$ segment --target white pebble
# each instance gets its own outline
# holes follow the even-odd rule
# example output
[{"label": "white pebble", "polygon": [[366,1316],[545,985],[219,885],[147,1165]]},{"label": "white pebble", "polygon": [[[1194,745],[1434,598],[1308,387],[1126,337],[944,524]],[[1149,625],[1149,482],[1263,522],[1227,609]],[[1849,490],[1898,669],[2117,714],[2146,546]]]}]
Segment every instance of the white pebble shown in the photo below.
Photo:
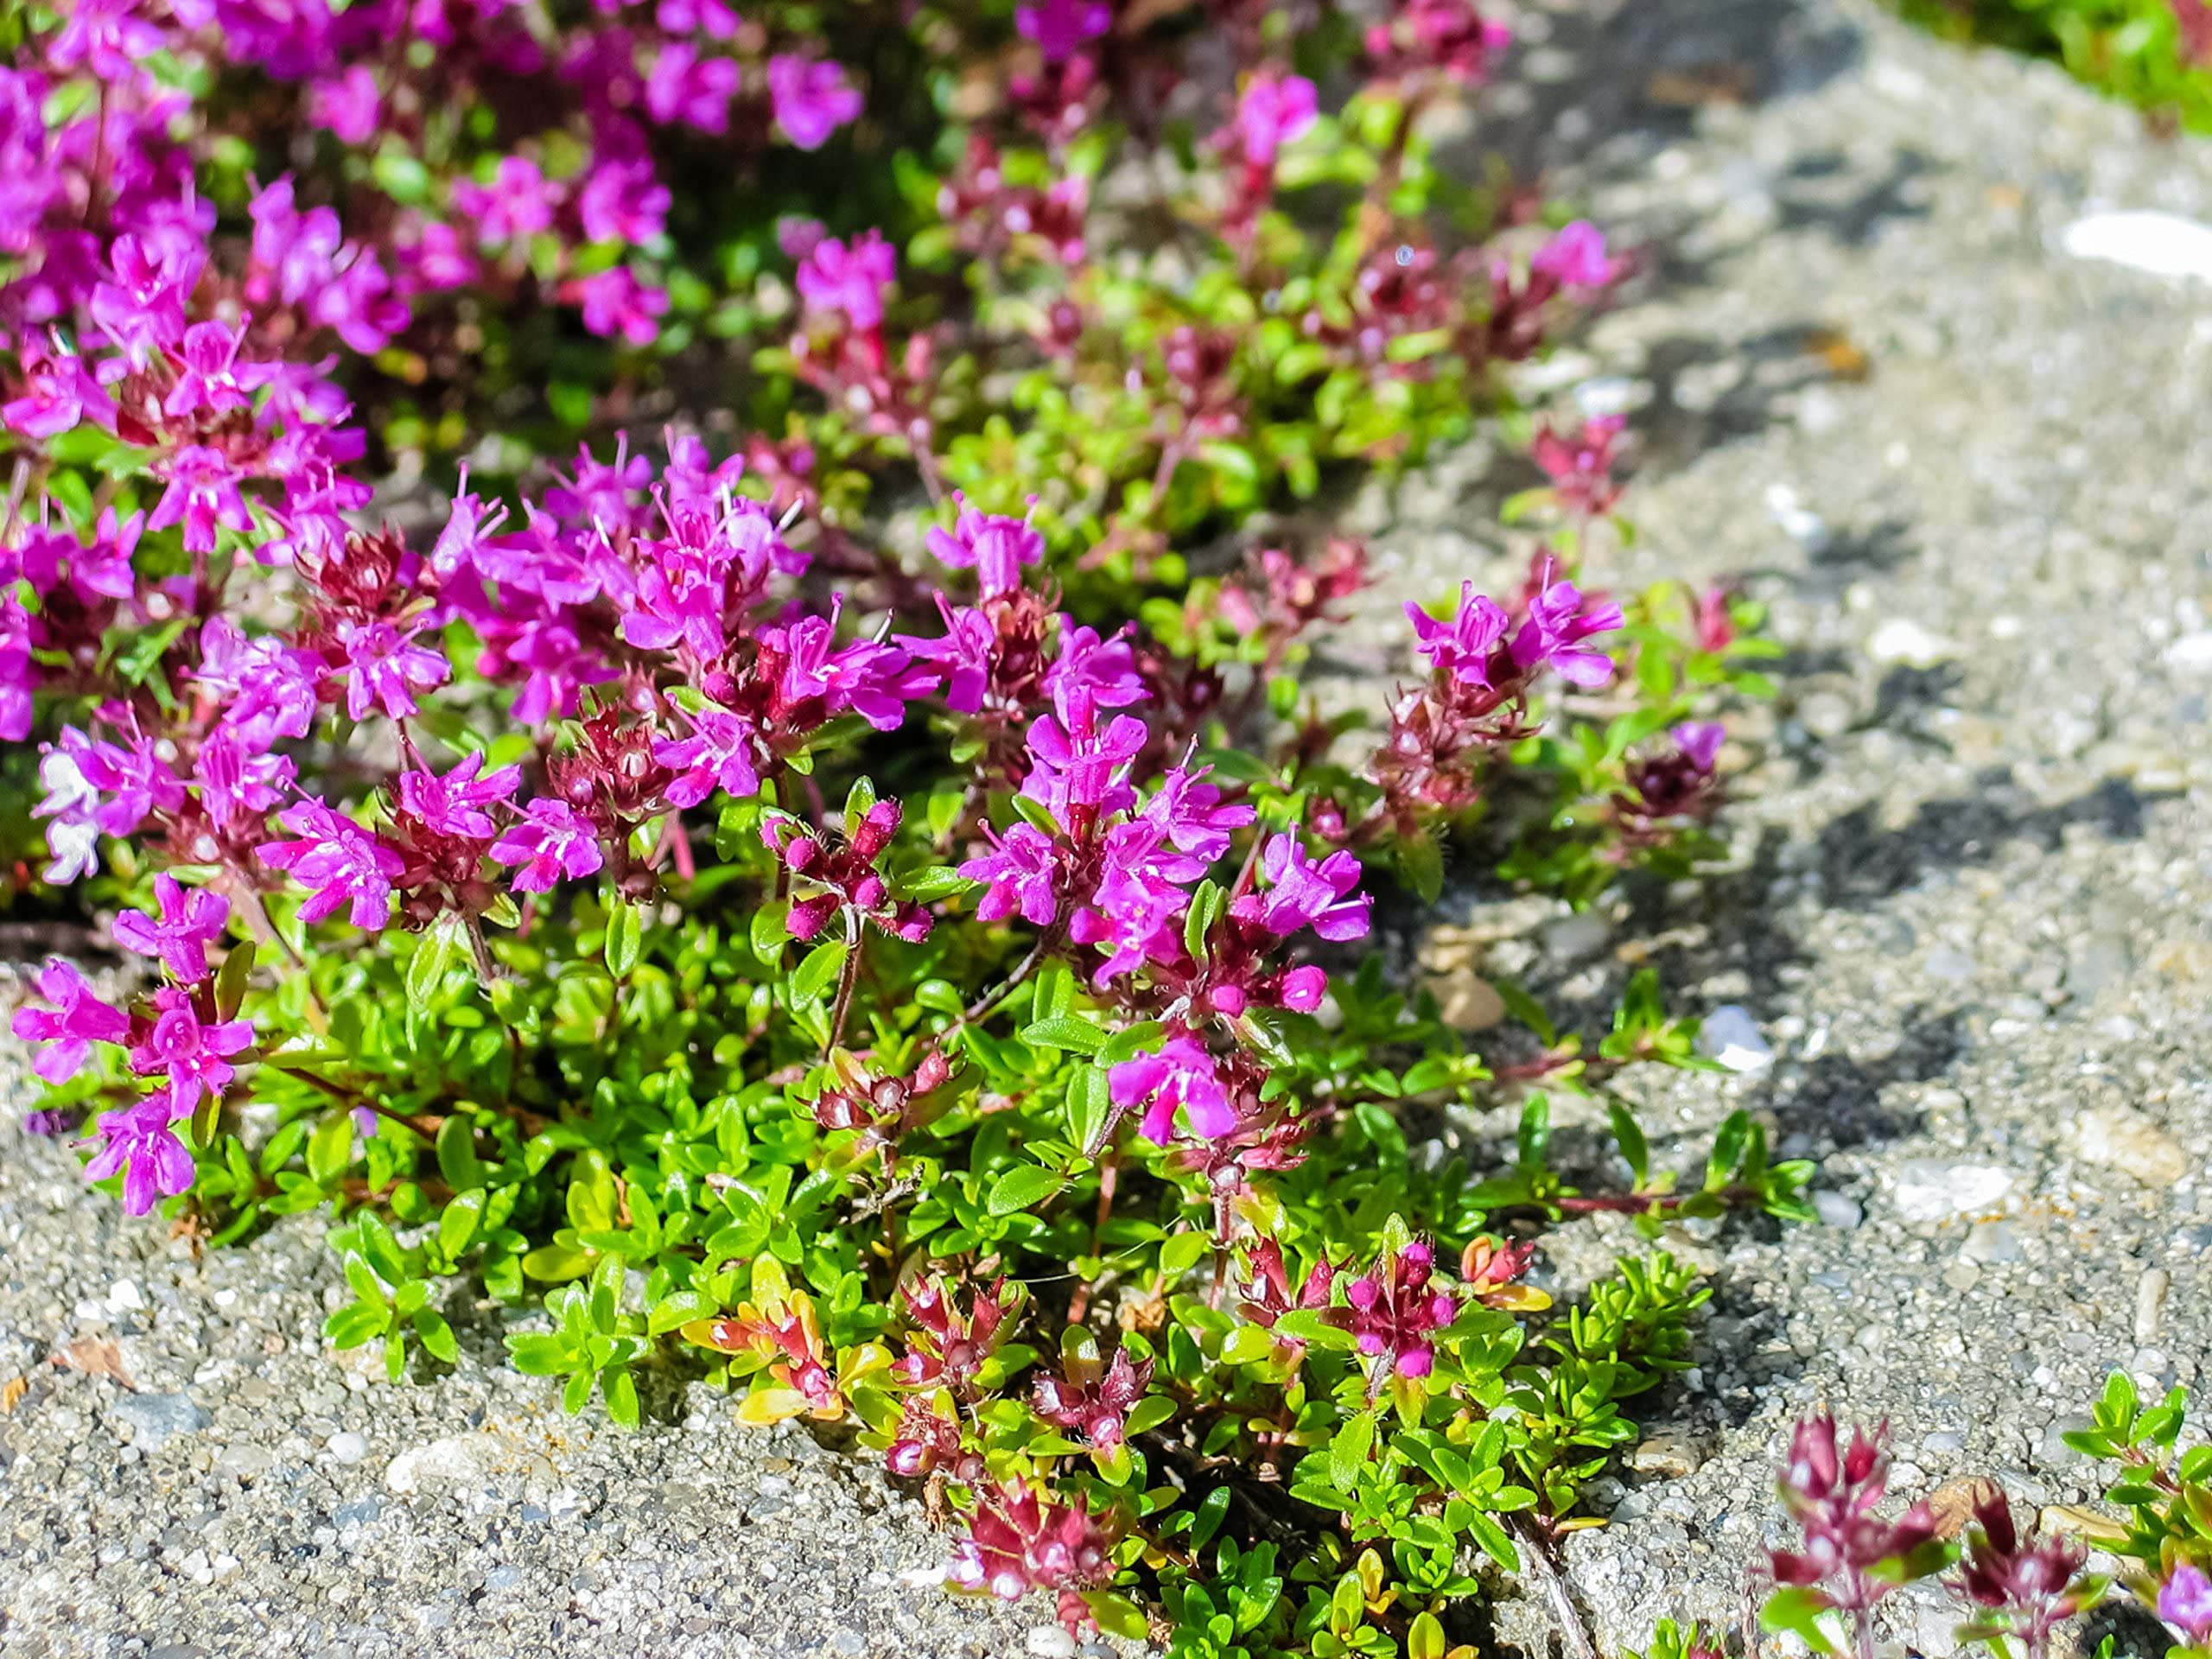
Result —
[{"label": "white pebble", "polygon": [[352,1465],[362,1461],[369,1453],[369,1444],[364,1436],[355,1432],[345,1431],[332,1436],[327,1445],[327,1450],[334,1460],[342,1465]]},{"label": "white pebble", "polygon": [[2175,668],[2189,672],[2212,673],[2212,630],[2202,630],[2183,635],[2171,645],[2164,654],[2168,663]]},{"label": "white pebble", "polygon": [[2062,246],[2073,257],[2117,264],[2160,276],[2212,279],[2212,226],[2161,212],[2134,211],[2089,214],[2069,226],[2062,235]]},{"label": "white pebble", "polygon": [[1995,1166],[1961,1163],[1945,1164],[1933,1160],[1914,1160],[1903,1166],[1897,1175],[1896,1200],[1898,1211],[1905,1221],[1915,1223],[1942,1220],[1994,1207],[2003,1200],[2012,1186],[2014,1178],[2011,1171]]},{"label": "white pebble", "polygon": [[1957,647],[1954,642],[1933,633],[1909,617],[1893,617],[1884,621],[1875,631],[1869,642],[1869,655],[1880,663],[1902,663],[1910,666],[1926,668],[1956,654]]},{"label": "white pebble", "polygon": [[1749,1012],[1738,1005],[1728,1004],[1715,1008],[1702,1020],[1697,1043],[1699,1052],[1730,1071],[1741,1073],[1759,1071],[1773,1064],[1774,1052]]}]

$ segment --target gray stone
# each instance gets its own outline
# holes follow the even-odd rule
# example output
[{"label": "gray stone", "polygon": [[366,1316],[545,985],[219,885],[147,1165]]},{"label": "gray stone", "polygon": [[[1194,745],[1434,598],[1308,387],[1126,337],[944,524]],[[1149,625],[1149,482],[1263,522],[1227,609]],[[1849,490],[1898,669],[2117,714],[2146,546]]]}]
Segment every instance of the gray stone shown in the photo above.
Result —
[{"label": "gray stone", "polygon": [[1856,1229],[1864,1220],[1864,1211],[1857,1202],[1846,1195],[1821,1188],[1813,1193],[1813,1203],[1823,1225],[1843,1230]]},{"label": "gray stone", "polygon": [[133,1428],[131,1445],[149,1452],[157,1450],[173,1437],[194,1433],[208,1424],[208,1414],[182,1393],[124,1394],[110,1406],[114,1414]]}]

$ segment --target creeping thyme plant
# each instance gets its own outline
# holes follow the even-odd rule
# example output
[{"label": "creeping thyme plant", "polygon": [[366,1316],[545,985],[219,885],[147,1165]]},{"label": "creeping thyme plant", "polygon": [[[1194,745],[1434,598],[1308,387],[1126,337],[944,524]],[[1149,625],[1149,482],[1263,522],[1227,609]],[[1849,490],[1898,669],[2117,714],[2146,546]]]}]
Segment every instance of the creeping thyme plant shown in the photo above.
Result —
[{"label": "creeping thyme plant", "polygon": [[2155,118],[2197,132],[2212,132],[2212,6],[2204,0],[1902,0],[1904,15],[1937,32],[2057,59],[2078,79],[2149,111]]},{"label": "creeping thyme plant", "polygon": [[[1381,880],[1433,901],[1447,867],[1586,901],[1627,871],[1679,879],[1708,850],[1725,698],[1758,689],[1755,609],[1718,591],[1592,592],[1585,565],[1617,543],[1614,420],[1529,424],[1547,484],[1512,504],[1533,547],[1524,580],[1408,607],[1414,652],[1372,718],[1323,715],[1300,683],[1313,639],[1371,579],[1352,541],[1257,535],[1249,521],[1351,464],[1395,464],[1508,407],[1504,374],[1622,272],[1599,231],[1440,177],[1420,118],[1478,84],[1503,41],[1466,0],[905,7],[887,30],[838,5],[379,3],[276,11],[210,0],[0,5],[0,407],[12,483],[0,545],[0,735],[36,766],[44,887],[113,914],[114,989],[57,957],[13,1021],[50,1086],[33,1127],[82,1139],[90,1178],[213,1240],[324,1208],[353,1296],[327,1323],[336,1347],[378,1344],[392,1377],[456,1359],[455,1286],[545,1311],[508,1340],[514,1365],[631,1425],[701,1377],[746,1421],[843,1423],[951,1519],[955,1586],[1003,1598],[1049,1591],[1070,1626],[1140,1634],[1156,1614],[1183,1655],[1445,1653],[1485,1573],[1542,1566],[1629,1423],[1622,1406],[1685,1363],[1696,1277],[1662,1253],[1635,1255],[1567,1307],[1527,1282],[1547,1220],[1802,1212],[1805,1179],[1741,1113],[1680,1187],[1618,1101],[1603,1101],[1630,1185],[1586,1192],[1551,1162],[1549,1090],[1590,1093],[1629,1064],[1697,1064],[1647,976],[1591,1054],[1514,992],[1528,1034],[1500,1071],[1359,951]],[[575,374],[594,442],[519,474],[501,407],[525,381]],[[805,162],[875,155],[902,188],[882,205]],[[1462,1107],[1520,1106],[1515,1154],[1493,1167]],[[688,350],[700,329],[751,344],[727,357]],[[732,387],[684,416],[717,364]]]},{"label": "creeping thyme plant", "polygon": [[[2129,1601],[2164,1626],[2169,1659],[2195,1659],[2212,1650],[2212,1448],[2198,1443],[2177,1450],[2185,1430],[2186,1396],[2180,1388],[2145,1407],[2128,1374],[2113,1373],[2086,1428],[2064,1433],[2071,1450],[2118,1465],[2107,1500],[2125,1519],[2079,1509],[2052,1509],[2024,1524],[1996,1481],[1964,1482],[1967,1503],[1946,1516],[1928,1499],[1901,1507],[1888,1502],[1888,1424],[1842,1435],[1834,1418],[1820,1412],[1795,1425],[1775,1491],[1789,1539],[1748,1569],[1762,1631],[1787,1635],[1810,1654],[1876,1659],[1878,1608],[1907,1586],[1929,1580],[1959,1611],[1958,1642],[1986,1647],[1993,1659],[2047,1659],[2054,1653],[2084,1650],[2080,1634],[2064,1628],[2111,1600]],[[1718,1659],[1732,1649],[1757,1651],[1758,1632],[1725,1633],[1661,1618],[1643,1659]],[[2098,1659],[2112,1659],[2117,1638],[2107,1633],[2094,1649]]]}]

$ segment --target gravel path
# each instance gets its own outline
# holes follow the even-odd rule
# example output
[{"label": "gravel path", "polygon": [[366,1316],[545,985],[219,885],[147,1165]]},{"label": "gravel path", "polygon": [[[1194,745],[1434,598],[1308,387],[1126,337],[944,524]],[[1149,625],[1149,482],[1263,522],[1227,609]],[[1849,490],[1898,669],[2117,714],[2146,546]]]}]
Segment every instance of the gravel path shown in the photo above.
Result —
[{"label": "gravel path", "polygon": [[[2212,148],[2170,145],[2044,66],[1953,51],[1859,5],[1750,0],[1630,0],[1567,10],[1554,32],[1561,105],[1532,115],[1532,149],[1601,221],[1645,238],[1652,264],[1579,362],[1552,365],[1590,404],[1631,410],[1644,472],[1628,504],[1645,538],[1620,578],[1736,575],[1773,607],[1782,697],[1745,732],[1734,868],[1719,880],[1491,949],[1491,963],[1604,1007],[1633,963],[1652,960],[1688,1007],[1745,1010],[1776,1057],[1751,1076],[1647,1082],[1648,1122],[1704,1130],[1739,1103],[1766,1114],[1786,1154],[1820,1159],[1824,1226],[1778,1236],[1745,1226],[1668,1242],[1715,1269],[1718,1290],[1696,1373],[1666,1397],[1609,1528],[1574,1538],[1567,1573],[1604,1649],[1643,1642],[1656,1615],[1734,1618],[1787,1426],[1813,1405],[1896,1425],[1904,1493],[1988,1472],[2030,1506],[2090,1500],[2097,1471],[2060,1443],[2115,1366],[2152,1388],[2203,1383],[2212,1347],[2212,282],[2180,282],[2066,253],[2069,230],[2095,215],[2148,209],[2212,225]],[[1417,592],[1504,563],[1471,536],[1497,487],[1471,461],[1363,505]],[[1929,1656],[1953,1652],[1952,1611],[1931,1596],[1901,1598],[1890,1634]],[[1631,1241],[1562,1236],[1558,1262],[1571,1281]],[[2118,1621],[2122,1652],[2164,1653],[2154,1627]]]},{"label": "gravel path", "polygon": [[[1774,607],[1783,697],[1743,727],[1734,866],[1698,890],[1626,898],[1591,923],[1485,905],[1484,971],[1525,976],[1565,1004],[1602,1007],[1635,963],[1656,961],[1686,1007],[1743,1009],[1775,1060],[1743,1077],[1642,1080],[1650,1125],[1688,1157],[1721,1114],[1745,1103],[1768,1113],[1788,1153],[1821,1159],[1823,1228],[1736,1227],[1669,1239],[1716,1276],[1700,1370],[1662,1399],[1607,1529],[1576,1536],[1567,1574],[1604,1647],[1643,1643],[1656,1614],[1732,1617],[1786,1425],[1811,1404],[1897,1421],[1904,1491],[1989,1471],[2031,1503],[2083,1501],[2094,1475],[2056,1439],[2115,1363],[2154,1384],[2196,1383],[2212,1353],[2205,1252],[2212,1246],[2212,289],[2070,257],[2063,232],[2091,213],[2152,208],[2212,224],[2212,149],[2173,148],[2044,67],[1955,53],[1847,0],[1587,0],[1524,28],[1540,88],[1514,118],[1526,156],[1649,250],[1648,270],[1553,383],[1637,413],[1641,545],[1619,578],[1735,575]],[[1042,1604],[1006,1613],[950,1599],[925,1581],[945,1553],[912,1502],[800,1433],[741,1433],[703,1394],[683,1424],[625,1434],[501,1368],[496,1313],[465,1308],[459,1374],[428,1387],[392,1388],[321,1350],[318,1323],[338,1282],[311,1220],[205,1256],[82,1191],[66,1150],[19,1136],[9,1081],[0,1172],[0,1656],[60,1656],[1013,1655],[1069,1653]],[[1510,568],[1483,532],[1505,480],[1474,449],[1352,505],[1395,572],[1342,649],[1347,671],[1389,672],[1398,600]],[[1560,1236],[1552,1267],[1570,1285],[1630,1240],[1585,1228]],[[1892,1633],[1932,1656],[1952,1650],[1947,1616],[1908,1599]],[[1548,1654],[1557,1636],[1529,1606],[1499,1612],[1497,1637]],[[2121,1650],[2159,1651],[2139,1624]]]}]

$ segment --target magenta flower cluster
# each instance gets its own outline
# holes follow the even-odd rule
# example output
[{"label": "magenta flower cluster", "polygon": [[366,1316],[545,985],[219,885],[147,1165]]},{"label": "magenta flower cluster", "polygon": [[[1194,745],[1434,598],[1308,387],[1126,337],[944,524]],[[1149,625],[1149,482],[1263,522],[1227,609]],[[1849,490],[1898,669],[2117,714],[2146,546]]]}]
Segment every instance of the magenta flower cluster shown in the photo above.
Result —
[{"label": "magenta flower cluster", "polygon": [[127,1107],[103,1114],[97,1122],[97,1152],[86,1169],[88,1179],[120,1175],[128,1213],[144,1214],[158,1198],[188,1191],[195,1178],[194,1158],[179,1130],[207,1097],[220,1101],[254,1039],[251,1024],[220,1010],[208,950],[222,939],[232,909],[226,899],[201,888],[187,888],[166,873],[156,876],[156,912],[124,910],[113,923],[113,939],[124,950],[159,961],[168,981],[125,1011],[101,999],[73,964],[54,959],[37,976],[37,991],[50,1007],[29,1006],[16,1012],[11,1027],[16,1035],[41,1046],[34,1063],[39,1076],[55,1084],[73,1079],[92,1058],[95,1044],[119,1050],[130,1074],[151,1083],[152,1089]]}]

